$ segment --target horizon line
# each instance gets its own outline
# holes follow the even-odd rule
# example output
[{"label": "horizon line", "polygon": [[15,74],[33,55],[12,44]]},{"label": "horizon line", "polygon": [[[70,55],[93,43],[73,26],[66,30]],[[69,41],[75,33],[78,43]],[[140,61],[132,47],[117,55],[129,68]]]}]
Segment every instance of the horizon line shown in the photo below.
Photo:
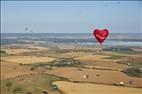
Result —
[{"label": "horizon line", "polygon": [[[52,32],[45,33],[47,32],[33,32],[29,33],[25,32],[19,32],[21,33],[17,32],[1,32],[1,34],[9,34],[7,33],[11,34],[9,33],[18,34],[32,34],[30,33],[37,34],[43,34],[41,33],[46,34],[91,34],[89,33],[80,33],[82,32],[77,33],[73,32],[75,33],[70,33],[62,32],[58,33]],[[127,33],[122,32],[118,33],[119,32],[113,33],[109,32],[112,34],[141,34],[142,32],[133,33],[131,32],[132,33],[125,32]],[[91,33],[92,33],[92,32],[91,31]]]}]

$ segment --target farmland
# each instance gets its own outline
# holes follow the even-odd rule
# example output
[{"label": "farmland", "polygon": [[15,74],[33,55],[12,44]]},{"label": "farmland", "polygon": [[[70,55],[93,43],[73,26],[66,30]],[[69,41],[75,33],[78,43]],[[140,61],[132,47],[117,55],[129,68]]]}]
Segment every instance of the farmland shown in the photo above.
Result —
[{"label": "farmland", "polygon": [[[62,81],[58,81],[54,83],[57,85],[58,85],[61,90],[66,94],[95,94],[93,93],[102,94],[121,94],[119,93],[124,94],[140,94],[142,92],[141,89],[135,88],[122,87],[118,86],[102,85],[98,84],[82,83],[75,83]],[[103,88],[103,93],[102,91]]]},{"label": "farmland", "polygon": [[[93,45],[94,46],[88,45],[68,44],[68,42],[75,42],[71,38],[64,43],[63,43],[63,39],[56,41],[57,39],[47,39],[49,41],[55,41],[53,44],[47,43],[46,39],[42,40],[42,37],[39,41],[32,39],[24,39],[23,38],[24,42],[19,42],[23,40],[14,40],[19,36],[15,36],[13,41],[8,39],[6,40],[7,42],[2,45],[1,56],[1,94],[41,94],[47,92],[50,94],[94,94],[95,91],[98,94],[139,94],[142,87],[142,81],[141,74],[142,62],[141,52],[142,48],[138,47],[114,47]],[[62,42],[63,44],[57,44],[56,42]],[[100,90],[103,88],[104,91]],[[82,41],[81,39],[78,40]]]}]

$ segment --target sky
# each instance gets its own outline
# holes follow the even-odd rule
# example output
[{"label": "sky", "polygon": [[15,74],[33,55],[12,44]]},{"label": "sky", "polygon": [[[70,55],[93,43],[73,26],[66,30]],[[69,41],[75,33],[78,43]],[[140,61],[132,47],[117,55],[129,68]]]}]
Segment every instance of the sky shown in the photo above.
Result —
[{"label": "sky", "polygon": [[1,32],[4,33],[30,33],[31,31],[37,33],[89,33],[93,31],[95,29],[107,29],[112,33],[141,33],[142,31],[142,1],[1,1]]}]

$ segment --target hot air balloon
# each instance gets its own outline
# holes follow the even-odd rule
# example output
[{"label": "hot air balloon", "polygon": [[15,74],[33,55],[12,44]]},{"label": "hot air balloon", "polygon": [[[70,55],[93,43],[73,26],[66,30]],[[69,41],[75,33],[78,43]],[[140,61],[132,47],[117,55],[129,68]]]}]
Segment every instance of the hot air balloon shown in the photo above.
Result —
[{"label": "hot air balloon", "polygon": [[26,27],[25,30],[26,31],[29,29]]},{"label": "hot air balloon", "polygon": [[93,30],[93,34],[97,41],[101,44],[105,41],[103,40],[107,40],[106,39],[109,34],[109,31],[106,29],[100,30],[98,29],[94,29],[96,30]]}]

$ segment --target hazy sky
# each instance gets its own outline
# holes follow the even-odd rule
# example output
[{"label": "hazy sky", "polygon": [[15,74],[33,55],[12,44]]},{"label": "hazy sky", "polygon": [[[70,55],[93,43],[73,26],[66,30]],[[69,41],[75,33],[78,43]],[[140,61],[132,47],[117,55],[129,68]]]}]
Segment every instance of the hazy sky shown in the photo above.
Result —
[{"label": "hazy sky", "polygon": [[[47,33],[87,33],[92,32],[92,29],[95,28],[103,29],[106,28],[110,30],[110,32],[115,33],[140,33],[142,25],[141,26],[142,16],[142,1],[2,1],[1,4],[1,32],[4,33],[9,33],[7,32],[14,33],[12,32],[21,33],[27,33],[33,30],[33,32],[38,33],[42,32]],[[25,30],[26,27],[28,27],[28,30]]]}]

